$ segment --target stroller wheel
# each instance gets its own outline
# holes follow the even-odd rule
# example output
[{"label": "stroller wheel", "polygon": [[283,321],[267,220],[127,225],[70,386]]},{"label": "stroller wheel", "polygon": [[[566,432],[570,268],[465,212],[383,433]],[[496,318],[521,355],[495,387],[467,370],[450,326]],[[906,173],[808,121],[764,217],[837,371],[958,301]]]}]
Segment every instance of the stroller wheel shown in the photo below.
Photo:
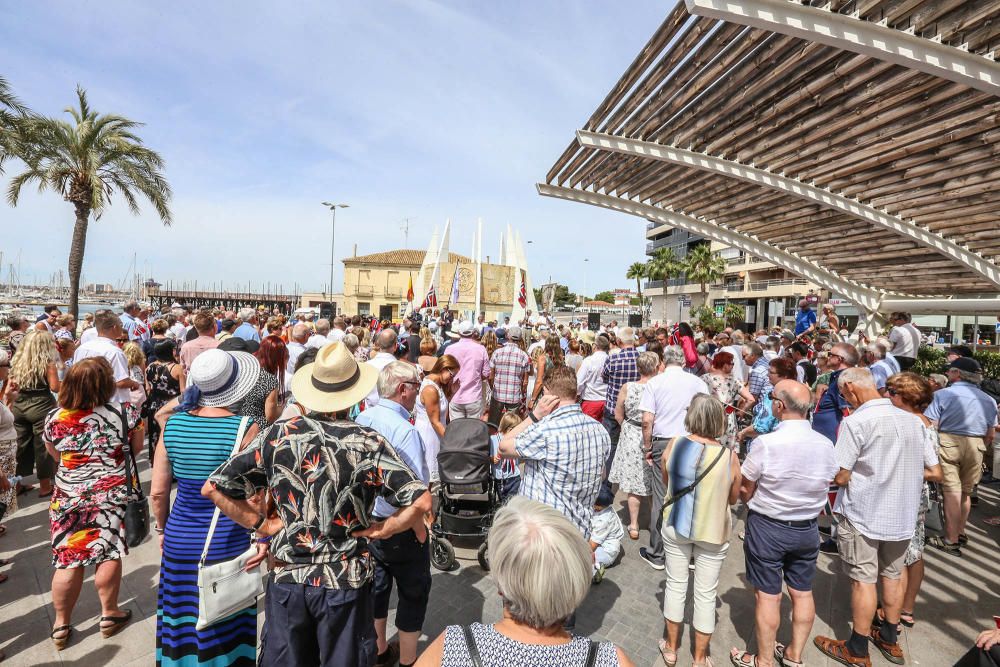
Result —
[{"label": "stroller wheel", "polygon": [[453,546],[447,539],[438,537],[432,536],[431,541],[431,563],[437,569],[443,571],[448,571],[452,569],[456,562],[456,558]]},{"label": "stroller wheel", "polygon": [[485,541],[480,547],[477,554],[477,558],[479,563],[483,570],[489,571],[490,569],[488,558],[488,545]]}]

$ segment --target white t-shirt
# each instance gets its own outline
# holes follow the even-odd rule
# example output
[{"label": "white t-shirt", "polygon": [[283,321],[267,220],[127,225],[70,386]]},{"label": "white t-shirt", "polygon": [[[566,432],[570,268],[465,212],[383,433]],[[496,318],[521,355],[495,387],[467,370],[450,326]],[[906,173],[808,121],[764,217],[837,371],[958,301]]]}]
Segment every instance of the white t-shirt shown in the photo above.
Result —
[{"label": "white t-shirt", "polygon": [[888,337],[892,345],[891,354],[898,357],[916,358],[922,336],[919,331],[912,323],[906,323],[901,326],[894,326],[890,332]]},{"label": "white t-shirt", "polygon": [[[394,355],[386,352],[379,352],[366,363],[380,372],[386,366],[396,360]],[[367,408],[378,404],[380,397],[376,385],[365,399]]]},{"label": "white t-shirt", "polygon": [[98,334],[96,327],[92,326],[83,331],[80,337],[80,341],[81,345],[85,343],[89,342],[97,338]]},{"label": "white t-shirt", "polygon": [[594,352],[591,356],[584,358],[577,373],[578,383],[578,394],[582,401],[606,401],[607,387],[602,375],[605,362],[609,355],[602,350]]},{"label": "white t-shirt", "polygon": [[742,468],[743,477],[757,483],[757,489],[747,505],[752,510],[777,520],[794,521],[815,519],[826,504],[829,486],[839,469],[835,457],[833,442],[812,429],[809,420],[800,419],[780,422],[774,431],[758,436],[751,444]]},{"label": "white t-shirt", "polygon": [[696,394],[709,394],[706,383],[696,375],[686,372],[679,366],[668,366],[663,372],[648,381],[639,403],[639,410],[655,414],[652,435],[657,438],[671,438],[687,433],[684,422],[689,404]]},{"label": "white t-shirt", "polygon": [[305,343],[305,349],[313,348],[320,349],[331,342],[326,336],[313,333]]},{"label": "white t-shirt", "polygon": [[338,328],[334,327],[330,332],[327,337],[327,341],[334,343],[340,342],[346,334],[346,331],[342,330]]},{"label": "white t-shirt", "polygon": [[[78,346],[73,357],[73,363],[77,364],[80,360],[92,357],[104,357],[111,365],[116,383],[130,378],[129,370],[126,358],[122,350],[110,339],[98,336]],[[118,387],[113,400],[122,403],[130,402],[130,389]]]}]

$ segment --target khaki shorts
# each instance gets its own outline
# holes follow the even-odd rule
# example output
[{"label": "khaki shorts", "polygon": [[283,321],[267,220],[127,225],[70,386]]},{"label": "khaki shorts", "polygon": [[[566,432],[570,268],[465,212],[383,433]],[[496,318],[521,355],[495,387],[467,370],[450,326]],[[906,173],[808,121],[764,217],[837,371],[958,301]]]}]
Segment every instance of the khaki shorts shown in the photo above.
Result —
[{"label": "khaki shorts", "polygon": [[938,454],[943,473],[943,479],[941,483],[943,490],[951,492],[961,492],[967,495],[971,494],[975,485],[979,483],[982,473],[982,463],[986,447],[982,437],[940,433]]},{"label": "khaki shorts", "polygon": [[879,575],[889,579],[899,579],[904,565],[905,556],[911,540],[907,539],[899,541],[881,541],[864,536],[845,516],[837,514],[837,544],[845,572],[852,580],[868,584],[876,584]]}]

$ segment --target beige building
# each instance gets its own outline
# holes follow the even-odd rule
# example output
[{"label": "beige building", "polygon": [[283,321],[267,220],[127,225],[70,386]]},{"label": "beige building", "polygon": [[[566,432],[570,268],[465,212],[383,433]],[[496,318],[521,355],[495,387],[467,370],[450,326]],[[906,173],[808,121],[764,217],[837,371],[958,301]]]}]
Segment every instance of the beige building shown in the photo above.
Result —
[{"label": "beige building", "polygon": [[[710,245],[726,262],[726,274],[719,283],[708,286],[707,303],[717,309],[728,302],[743,305],[746,311],[746,329],[751,331],[776,325],[794,324],[794,315],[799,299],[812,293],[824,300],[828,296],[819,286],[761,259],[714,241]],[[683,277],[662,281],[647,281],[643,293],[651,302],[651,320],[661,322],[687,320],[690,316],[690,311],[700,305],[703,299],[700,285],[690,283]],[[651,257],[659,248],[670,247],[678,257],[684,257],[691,248],[710,241],[680,229],[656,222],[648,222],[646,230],[646,255]]]}]

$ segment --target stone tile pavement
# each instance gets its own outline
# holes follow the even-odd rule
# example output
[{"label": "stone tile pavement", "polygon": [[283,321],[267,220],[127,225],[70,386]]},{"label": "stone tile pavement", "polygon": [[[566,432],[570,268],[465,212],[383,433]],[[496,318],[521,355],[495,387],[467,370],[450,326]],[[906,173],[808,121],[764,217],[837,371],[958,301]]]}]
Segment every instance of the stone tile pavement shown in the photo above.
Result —
[{"label": "stone tile pavement", "polygon": [[[76,632],[72,645],[62,652],[55,651],[48,637],[53,621],[50,593],[51,574],[46,506],[33,492],[23,497],[23,508],[5,522],[9,532],[0,539],[0,557],[14,559],[13,564],[2,569],[11,578],[0,587],[0,647],[7,655],[4,666],[54,667],[58,665],[113,666],[153,665],[155,660],[155,623],[159,554],[152,539],[126,557],[120,600],[123,608],[131,608],[136,620],[115,638],[103,640],[97,627],[98,605],[90,571],[74,616]],[[1000,497],[996,487],[984,487],[982,505],[972,513],[971,541],[962,560],[930,549],[926,555],[927,575],[917,607],[918,626],[904,632],[902,640],[909,665],[950,666],[980,630],[992,625],[992,614],[1000,612],[997,583],[1000,579],[1000,528],[984,524],[984,518],[1000,514]],[[627,539],[620,564],[608,570],[604,583],[593,587],[578,614],[577,631],[619,644],[638,666],[662,665],[655,644],[662,631],[663,576],[638,558],[638,547],[646,543],[647,533],[643,530],[638,543]],[[482,619],[487,623],[499,619],[501,608],[494,581],[478,567],[474,544],[459,545],[460,568],[446,573],[435,571],[425,631],[429,642],[448,625]],[[753,593],[745,585],[742,544],[735,536],[721,576],[718,601],[718,624],[711,644],[717,665],[727,664],[728,648],[753,642]],[[849,631],[849,584],[833,558],[821,554],[815,592],[818,613],[813,633],[844,637]],[[810,644],[805,653],[808,666],[833,665]],[[686,626],[679,665],[690,665],[691,630]],[[790,606],[786,599],[783,609],[785,620],[778,639],[788,640]],[[887,664],[877,652],[872,659],[874,665]]]}]

